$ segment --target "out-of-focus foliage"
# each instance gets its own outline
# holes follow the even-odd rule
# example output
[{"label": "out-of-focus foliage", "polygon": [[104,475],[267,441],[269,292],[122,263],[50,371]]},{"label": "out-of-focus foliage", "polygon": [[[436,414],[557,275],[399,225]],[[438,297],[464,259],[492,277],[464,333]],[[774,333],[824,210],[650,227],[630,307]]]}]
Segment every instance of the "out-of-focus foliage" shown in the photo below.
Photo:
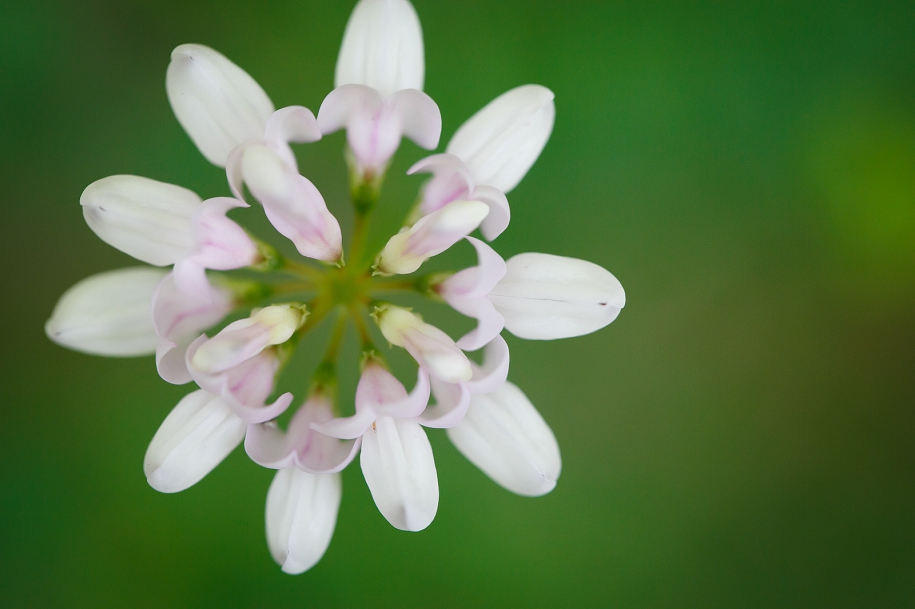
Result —
[{"label": "out-of-focus foliage", "polygon": [[[909,2],[661,3],[414,0],[426,34],[426,90],[443,109],[443,143],[471,113],[510,87],[536,81],[556,91],[557,120],[553,137],[526,179],[511,193],[512,225],[495,243],[504,256],[536,250],[591,260],[611,270],[627,288],[627,307],[613,325],[591,336],[549,343],[512,340],[511,380],[523,388],[556,432],[563,454],[563,473],[553,493],[535,500],[509,495],[464,460],[441,433],[431,433],[441,485],[441,507],[432,527],[416,535],[393,530],[376,510],[357,467],[346,471],[339,523],[326,558],[305,576],[286,577],[270,559],[263,533],[264,499],[272,475],[237,452],[201,483],[178,496],[161,495],[146,486],[142,456],[160,421],[187,390],[160,382],[151,359],[108,360],[66,351],[45,339],[42,327],[60,293],[86,275],[132,263],[96,238],[82,220],[78,199],[85,185],[108,174],[133,173],[183,185],[206,197],[228,194],[223,173],[203,160],[170,112],[163,81],[171,48],[188,41],[212,45],[254,75],[279,107],[299,103],[316,110],[332,86],[334,62],[351,3],[284,0],[274,2],[86,0],[82,2],[7,0],[0,11],[0,171],[3,177],[0,405],[0,603],[4,606],[130,607],[413,606],[468,607],[906,607],[915,603],[915,23]],[[298,151],[300,165],[350,229],[341,133]],[[421,179],[401,176],[422,151],[406,143],[395,160],[373,232],[378,245],[409,208]]]}]

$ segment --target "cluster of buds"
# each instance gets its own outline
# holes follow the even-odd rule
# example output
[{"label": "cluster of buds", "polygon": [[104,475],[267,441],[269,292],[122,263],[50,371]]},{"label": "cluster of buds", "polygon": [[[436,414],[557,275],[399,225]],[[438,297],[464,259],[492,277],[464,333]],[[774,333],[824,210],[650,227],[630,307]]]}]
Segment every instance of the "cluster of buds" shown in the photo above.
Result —
[{"label": "cluster of buds", "polygon": [[[45,328],[51,340],[79,351],[106,356],[154,356],[159,375],[168,383],[197,385],[168,415],[150,443],[143,466],[150,486],[163,493],[179,492],[198,482],[242,442],[252,461],[277,471],[267,496],[266,525],[269,550],[285,572],[298,574],[312,567],[325,552],[333,534],[342,491],[339,472],[357,457],[378,510],[397,529],[419,532],[434,520],[439,500],[437,471],[425,428],[441,428],[464,455],[498,484],[520,495],[539,496],[554,489],[562,467],[555,435],[522,391],[508,380],[509,350],[501,331],[526,339],[556,339],[587,334],[612,323],[625,303],[624,289],[612,274],[591,262],[540,253],[523,253],[505,261],[489,244],[510,225],[508,194],[531,168],[551,134],[555,113],[553,93],[540,85],[523,85],[499,96],[462,124],[442,152],[417,161],[407,173],[431,173],[401,230],[376,253],[366,251],[369,218],[375,213],[385,171],[404,136],[429,151],[438,147],[442,123],[438,105],[423,91],[424,55],[420,23],[409,0],[360,0],[348,21],[336,69],[336,88],[327,95],[316,116],[301,105],[278,109],[252,77],[214,49],[192,43],[175,48],[166,74],[167,96],[178,119],[204,157],[226,171],[228,196],[203,200],[188,189],[136,176],[117,175],[90,184],[80,199],[87,225],[105,242],[149,265],[97,274],[76,284],[62,296]],[[306,144],[345,128],[355,226],[346,249],[339,224],[316,187],[299,170],[291,143]],[[299,344],[325,319],[333,330],[305,400],[282,427],[277,420],[295,401],[289,391],[276,395],[279,377]],[[425,294],[476,320],[476,327],[456,341],[410,309],[389,300],[400,291]],[[226,215],[249,213],[245,189],[278,233],[290,240],[303,259],[285,257]],[[353,328],[361,342],[360,379],[353,399],[338,396],[336,378],[341,340]],[[476,251],[478,265],[455,272],[401,277],[419,271],[427,260],[466,240]],[[380,335],[393,348],[403,348],[418,365],[411,391],[391,373],[375,342]],[[466,354],[482,350],[481,364]]]}]

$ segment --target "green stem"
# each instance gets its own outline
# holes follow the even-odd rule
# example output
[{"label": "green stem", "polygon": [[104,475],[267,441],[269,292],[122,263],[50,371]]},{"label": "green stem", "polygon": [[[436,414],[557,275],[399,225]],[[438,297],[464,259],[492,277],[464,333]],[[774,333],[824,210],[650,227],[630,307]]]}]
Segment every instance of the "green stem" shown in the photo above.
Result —
[{"label": "green stem", "polygon": [[368,231],[368,227],[371,210],[360,212],[357,205],[357,209],[354,219],[354,229],[348,256],[353,269],[361,270],[361,259],[364,253]]},{"label": "green stem", "polygon": [[320,283],[324,276],[323,272],[321,270],[306,264],[294,260],[284,259],[283,258],[282,265],[279,270],[284,270],[308,279],[314,283]]},{"label": "green stem", "polygon": [[369,332],[368,327],[364,320],[362,308],[354,305],[351,309],[352,316],[360,339],[362,351],[375,350],[375,348]]}]

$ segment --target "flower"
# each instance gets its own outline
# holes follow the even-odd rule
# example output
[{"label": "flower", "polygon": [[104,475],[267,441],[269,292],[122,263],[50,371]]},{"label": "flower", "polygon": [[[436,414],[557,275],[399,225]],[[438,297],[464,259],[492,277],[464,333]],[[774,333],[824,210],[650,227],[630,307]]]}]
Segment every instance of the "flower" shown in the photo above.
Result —
[{"label": "flower", "polygon": [[[412,212],[378,252],[367,251],[369,217],[375,213],[387,167],[404,136],[433,151],[441,135],[441,111],[424,88],[423,30],[409,0],[360,0],[349,18],[336,68],[335,85],[315,115],[302,105],[276,109],[264,90],[241,68],[210,47],[186,43],[174,49],[166,73],[166,91],[176,117],[207,160],[225,170],[229,195],[205,199],[182,187],[136,176],[110,176],[88,186],[80,199],[87,223],[103,241],[149,265],[99,273],[78,283],[62,295],[45,327],[50,339],[79,351],[106,356],[154,356],[157,369],[164,381],[195,386],[165,418],[148,447],[143,468],[152,489],[173,494],[196,484],[241,443],[253,462],[276,471],[266,499],[266,542],[273,558],[287,574],[307,571],[323,557],[333,535],[342,495],[340,472],[357,457],[375,505],[393,527],[411,532],[425,529],[434,521],[439,501],[438,473],[425,427],[443,429],[458,449],[495,482],[518,495],[539,496],[556,487],[562,463],[555,435],[521,389],[508,381],[510,354],[501,330],[529,339],[566,338],[594,332],[612,322],[626,303],[623,287],[606,269],[581,259],[525,252],[506,260],[490,245],[472,235],[477,229],[490,243],[508,228],[511,216],[507,195],[532,167],[551,134],[555,116],[554,93],[539,85],[522,85],[500,95],[460,126],[443,151],[415,162],[408,173],[430,173]],[[345,255],[340,226],[318,189],[300,171],[290,143],[310,143],[345,128],[355,223]],[[285,385],[295,372],[291,357],[301,343],[317,354],[312,329],[330,324],[330,336],[306,397],[284,425],[278,419],[295,401]],[[396,300],[402,292],[426,295],[477,321],[476,327],[457,340]],[[234,219],[256,211],[243,198],[245,185],[276,232],[289,240],[304,260],[283,256],[272,244],[253,237]],[[351,399],[337,387],[341,344],[348,329],[355,329],[361,344],[361,376]],[[413,276],[427,260],[466,240],[477,252],[477,265],[452,272]],[[416,382],[410,393],[390,371],[375,339],[404,350],[416,361]],[[482,365],[467,355],[482,350]]]}]

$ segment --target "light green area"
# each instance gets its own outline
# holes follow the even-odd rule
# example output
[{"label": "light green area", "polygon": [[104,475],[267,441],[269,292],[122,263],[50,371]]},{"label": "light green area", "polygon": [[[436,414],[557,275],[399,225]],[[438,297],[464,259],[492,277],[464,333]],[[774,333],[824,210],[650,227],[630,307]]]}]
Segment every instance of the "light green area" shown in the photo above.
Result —
[{"label": "light green area", "polygon": [[[257,78],[278,107],[297,103],[316,110],[329,89],[350,1],[7,1],[0,10],[0,162],[4,188],[1,310],[4,343],[0,389],[0,605],[7,607],[763,607],[909,607],[915,605],[915,15],[909,2],[663,3],[415,0],[426,42],[426,90],[443,110],[443,144],[474,111],[510,87],[535,81],[556,91],[557,119],[552,139],[525,180],[510,195],[512,226],[493,243],[505,257],[534,250],[592,260],[614,272],[627,290],[627,306],[614,324],[591,336],[546,343],[508,338],[512,355],[510,378],[524,390],[557,434],[563,457],[563,473],[554,492],[538,500],[512,496],[471,466],[439,432],[430,431],[441,487],[440,511],[428,530],[414,534],[394,530],[375,509],[357,465],[347,469],[337,531],[323,562],[302,577],[284,576],[270,558],[263,533],[264,498],[272,475],[237,451],[195,488],[173,496],[151,491],[142,475],[142,456],[159,423],[189,388],[169,386],[157,377],[152,359],[112,360],[69,352],[44,338],[43,325],[63,290],[89,274],[129,265],[131,260],[98,240],[83,222],[78,200],[84,186],[109,174],[130,173],[180,184],[205,197],[228,195],[224,173],[206,162],[174,119],[164,93],[164,73],[172,47],[202,42],[220,50]],[[353,228],[342,133],[296,149],[302,171],[318,186],[348,236]],[[367,236],[367,251],[377,251],[410,210],[422,178],[403,174],[424,152],[405,142],[391,166]],[[301,344],[282,382],[301,398],[323,353]],[[349,331],[341,345],[340,395],[351,395],[357,375],[358,339]],[[471,327],[468,321],[418,299],[406,302],[455,336]],[[468,245],[420,272],[446,271],[474,262]],[[267,222],[256,208],[234,216],[260,238],[273,239]],[[410,370],[402,353],[381,347],[397,373]],[[327,341],[332,323],[315,327],[315,341]]]}]

